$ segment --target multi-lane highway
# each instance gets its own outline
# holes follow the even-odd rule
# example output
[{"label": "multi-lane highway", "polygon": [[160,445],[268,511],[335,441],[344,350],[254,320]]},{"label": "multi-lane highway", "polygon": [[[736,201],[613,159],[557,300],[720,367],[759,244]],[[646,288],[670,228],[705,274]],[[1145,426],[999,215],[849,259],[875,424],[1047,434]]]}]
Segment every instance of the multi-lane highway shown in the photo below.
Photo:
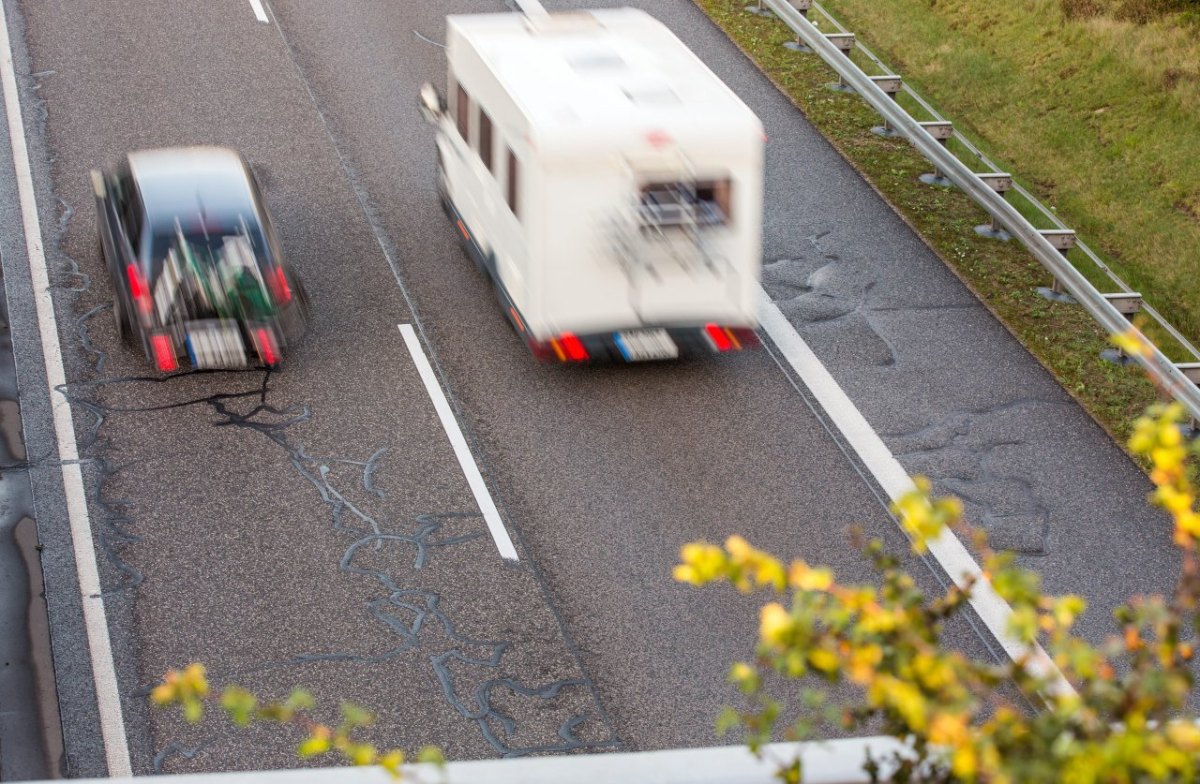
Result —
[{"label": "multi-lane highway", "polygon": [[[506,325],[487,285],[460,250],[433,191],[433,140],[413,100],[423,81],[444,85],[444,15],[508,10],[499,0],[434,3],[211,0],[149,4],[125,0],[5,0],[57,327],[81,472],[75,488],[56,439],[39,318],[10,139],[0,140],[0,237],[43,558],[68,767],[72,775],[101,775],[125,758],[136,773],[293,766],[294,739],[277,730],[233,731],[216,722],[193,728],[147,707],[145,692],[167,668],[202,660],[218,684],[234,680],[271,694],[306,683],[327,707],[347,698],[378,713],[371,741],[410,748],[434,742],[456,758],[571,750],[648,749],[714,744],[713,716],[736,696],[723,680],[729,663],[753,649],[755,606],[732,592],[676,586],[669,576],[681,543],[739,532],[773,551],[831,565],[850,580],[869,577],[847,540],[852,523],[900,548],[903,541],[880,489],[772,340],[763,351],[706,362],[575,368],[536,365]],[[1146,478],[917,237],[689,1],[635,2],[666,22],[761,116],[768,132],[764,288],[908,471],[930,474],[942,490],[963,495],[973,518],[1042,573],[1049,590],[1083,592],[1093,604],[1084,632],[1099,638],[1109,610],[1128,593],[1169,587],[1174,560],[1164,520],[1145,507]],[[287,253],[312,294],[312,328],[281,371],[158,376],[115,333],[87,172],[131,149],[209,142],[240,148],[259,172]],[[86,626],[70,527],[82,510],[95,542],[111,649],[98,652]],[[949,643],[981,656],[998,649],[980,622],[954,626]],[[118,700],[97,699],[96,658],[112,657]],[[464,437],[459,451],[433,400],[444,392]],[[931,590],[943,577],[934,562],[912,564]],[[481,510],[494,503],[502,525],[490,527]],[[609,3],[546,2],[551,10]],[[500,557],[507,538],[519,560]]]}]

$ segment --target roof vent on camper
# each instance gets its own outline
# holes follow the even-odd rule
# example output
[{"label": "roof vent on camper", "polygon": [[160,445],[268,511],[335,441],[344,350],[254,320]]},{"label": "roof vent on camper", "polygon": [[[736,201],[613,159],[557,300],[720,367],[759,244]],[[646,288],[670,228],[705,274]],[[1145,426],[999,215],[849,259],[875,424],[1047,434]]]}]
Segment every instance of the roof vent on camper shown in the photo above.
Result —
[{"label": "roof vent on camper", "polygon": [[604,48],[597,48],[588,50],[580,50],[569,53],[566,58],[569,63],[577,72],[610,71],[626,69],[626,63],[615,50]]},{"label": "roof vent on camper", "polygon": [[622,91],[631,102],[638,106],[669,106],[681,104],[679,96],[666,82],[653,80],[623,86]]}]

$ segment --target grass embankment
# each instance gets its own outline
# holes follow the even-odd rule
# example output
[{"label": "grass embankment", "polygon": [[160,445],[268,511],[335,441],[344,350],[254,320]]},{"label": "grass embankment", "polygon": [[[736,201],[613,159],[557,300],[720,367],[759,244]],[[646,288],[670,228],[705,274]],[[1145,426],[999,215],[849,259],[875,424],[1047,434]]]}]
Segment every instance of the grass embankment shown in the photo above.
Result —
[{"label": "grass embankment", "polygon": [[[1035,174],[1034,189],[1049,188],[1056,210],[1094,247],[1125,231],[1116,225],[1137,227],[1121,260],[1142,263],[1136,274],[1128,264],[1112,266],[1187,333],[1193,334],[1190,312],[1200,324],[1200,298],[1187,303],[1184,290],[1196,293],[1200,233],[1174,205],[1185,197],[1174,195],[1168,210],[1161,209],[1166,184],[1147,185],[1135,196],[1125,195],[1136,178],[1127,175],[1121,160],[1141,159],[1141,147],[1131,140],[1149,131],[1126,131],[1100,151],[1106,184],[1075,169],[1085,163],[1043,165],[1011,156],[1007,141],[1016,138],[1029,150],[1039,138],[1065,149],[1083,148],[1081,127],[1105,127],[1109,113],[1131,122],[1139,115],[1099,89],[1086,117],[1072,119],[1063,78],[1044,88],[1009,68],[1011,53],[992,58],[985,49],[966,45],[972,39],[947,23],[941,13],[970,16],[968,6],[975,6],[980,17],[971,23],[980,37],[990,28],[999,32],[999,20],[1026,6],[1050,9],[1052,4],[1015,0],[993,10],[987,2],[940,0],[931,8],[928,0],[836,0],[834,6],[852,29],[957,123],[966,117],[969,135],[992,128],[990,121],[969,120],[994,114],[1011,124],[999,141],[982,147],[990,156],[999,147],[1014,171]],[[1079,306],[1054,303],[1041,298],[1034,289],[1049,284],[1049,275],[1019,243],[980,238],[972,228],[988,220],[984,212],[958,190],[924,186],[916,178],[931,167],[907,142],[882,138],[869,132],[880,120],[858,97],[828,90],[834,73],[814,55],[797,54],[781,46],[793,36],[781,21],[745,13],[746,0],[694,0],[796,104],[821,133],[872,183],[1026,346],[1122,445],[1135,416],[1157,397],[1152,386],[1137,367],[1120,367],[1099,359],[1099,351],[1109,346],[1106,335]],[[1054,17],[1031,29],[1024,52],[1037,51],[1026,62],[1031,71],[1059,58],[1056,40],[1074,40]],[[1200,166],[1181,149],[1170,150],[1178,165],[1155,164],[1179,192],[1200,185],[1200,175],[1185,180],[1182,173]],[[890,50],[912,26],[935,41],[922,58],[915,40],[904,43],[901,57]],[[963,96],[964,110],[942,99],[943,81],[946,93]],[[972,65],[966,72],[948,59],[951,53]],[[979,73],[983,86],[970,87],[966,73]],[[923,26],[912,20],[895,21],[903,15],[931,18]],[[1091,193],[1107,194],[1091,214]],[[1171,226],[1170,238],[1159,237],[1155,226]],[[1067,195],[1066,183],[1088,187]],[[857,13],[870,24],[853,26]],[[1008,91],[1009,98],[997,98],[996,90]],[[888,33],[877,41],[872,36],[882,29]],[[1092,51],[1087,59],[1105,59]],[[1200,150],[1200,138],[1189,149]]]}]

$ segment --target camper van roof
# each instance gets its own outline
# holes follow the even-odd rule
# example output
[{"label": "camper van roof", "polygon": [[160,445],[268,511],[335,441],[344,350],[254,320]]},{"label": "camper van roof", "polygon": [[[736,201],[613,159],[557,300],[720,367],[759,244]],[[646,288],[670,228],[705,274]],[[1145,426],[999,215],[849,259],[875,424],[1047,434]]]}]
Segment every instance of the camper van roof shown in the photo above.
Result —
[{"label": "camper van roof", "polygon": [[452,61],[459,46],[464,44],[477,55],[527,117],[539,138],[568,135],[579,140],[603,133],[611,137],[614,127],[637,133],[658,132],[668,134],[703,129],[725,134],[732,126],[758,132],[761,127],[755,115],[666,26],[643,11],[626,8],[527,17],[519,12],[448,17]]}]

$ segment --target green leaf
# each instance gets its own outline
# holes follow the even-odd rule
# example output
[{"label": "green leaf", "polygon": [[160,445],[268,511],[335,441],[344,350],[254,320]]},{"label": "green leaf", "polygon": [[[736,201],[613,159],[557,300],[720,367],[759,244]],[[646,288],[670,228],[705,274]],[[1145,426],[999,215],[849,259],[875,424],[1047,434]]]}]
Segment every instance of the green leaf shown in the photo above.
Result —
[{"label": "green leaf", "polygon": [[296,687],[289,695],[282,705],[287,709],[293,711],[304,711],[311,710],[315,705],[315,699],[309,691],[303,688]]},{"label": "green leaf", "polygon": [[785,784],[799,784],[802,780],[802,769],[800,759],[797,757],[788,764],[780,768],[776,773],[776,777]]},{"label": "green leaf", "polygon": [[373,715],[364,709],[352,703],[347,702],[343,702],[341,706],[341,710],[345,725],[350,728],[368,726],[374,721]]},{"label": "green leaf", "polygon": [[377,758],[377,750],[373,745],[364,743],[356,743],[348,746],[344,752],[354,766],[360,766],[370,765],[374,764]]},{"label": "green leaf", "polygon": [[243,728],[249,724],[258,705],[258,699],[247,690],[239,686],[231,685],[224,690],[221,697],[221,705],[227,713],[234,724]]},{"label": "green leaf", "polygon": [[396,750],[392,750],[381,756],[377,763],[386,770],[392,778],[400,778],[402,774],[402,767],[405,758],[403,752]]},{"label": "green leaf", "polygon": [[719,737],[723,737],[732,729],[741,725],[741,716],[736,710],[728,706],[724,706],[718,716],[715,725],[716,732]]},{"label": "green leaf", "polygon": [[200,700],[193,698],[185,698],[182,703],[183,713],[186,720],[190,723],[194,724],[200,721],[203,716],[203,705]]},{"label": "green leaf", "polygon": [[433,764],[439,767],[444,766],[446,761],[443,753],[440,748],[433,746],[424,746],[418,753],[416,759],[419,763]]}]

